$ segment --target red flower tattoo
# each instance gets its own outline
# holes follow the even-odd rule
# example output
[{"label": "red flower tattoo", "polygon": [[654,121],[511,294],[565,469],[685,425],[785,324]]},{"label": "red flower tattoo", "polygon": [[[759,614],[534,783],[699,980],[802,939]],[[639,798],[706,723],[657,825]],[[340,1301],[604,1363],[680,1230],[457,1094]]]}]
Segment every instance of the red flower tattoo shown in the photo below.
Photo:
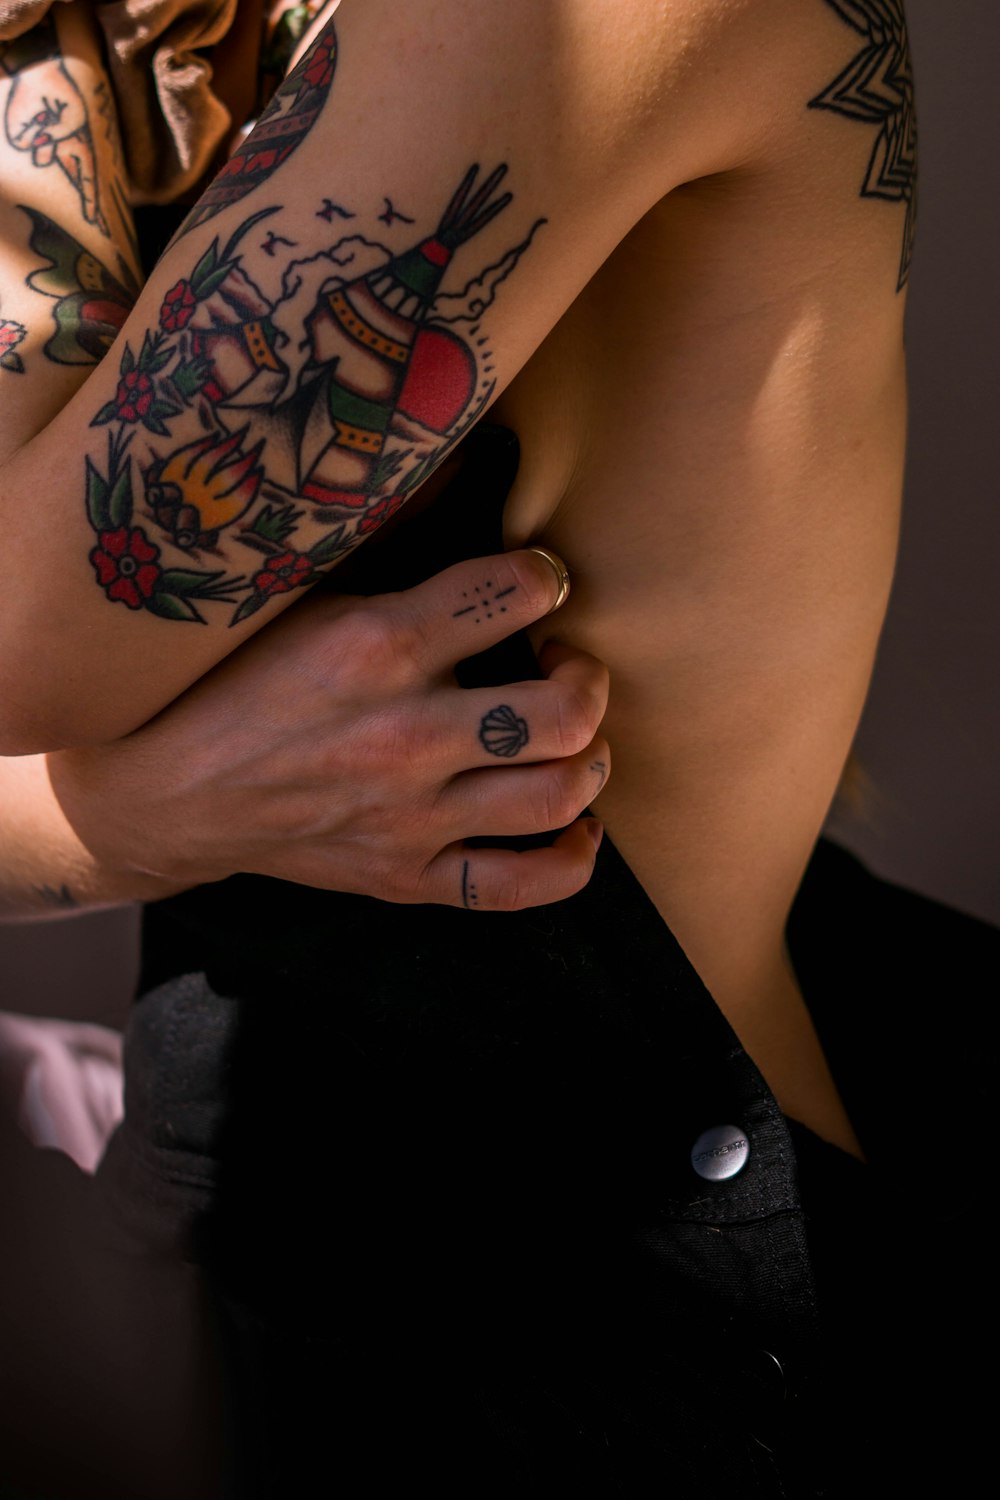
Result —
[{"label": "red flower tattoo", "polygon": [[182,278],[167,292],[160,311],[160,325],[163,330],[169,333],[177,332],[186,327],[197,305],[197,300],[189,282]]},{"label": "red flower tattoo", "polygon": [[358,531],[363,534],[371,533],[381,527],[399,508],[403,502],[403,496],[397,495],[383,498],[367,509],[364,519],[359,524]]},{"label": "red flower tattoo", "polygon": [[90,552],[90,560],[109,599],[125,603],[131,609],[140,609],[152,595],[161,576],[161,570],[156,562],[160,550],[151,543],[141,529],[133,529],[123,526],[114,531],[99,533],[99,544]]},{"label": "red flower tattoo", "polygon": [[301,75],[302,79],[313,88],[327,88],[332,80],[334,67],[333,53],[336,41],[333,31],[329,31],[318,40],[315,51]]},{"label": "red flower tattoo", "polygon": [[276,593],[286,592],[311,582],[315,574],[315,565],[307,555],[290,551],[269,559],[264,568],[253,577],[252,585],[256,592],[269,596]]},{"label": "red flower tattoo", "polygon": [[133,423],[142,419],[148,414],[154,398],[154,385],[149,375],[133,368],[120,379],[115,398],[115,414],[121,421]]},{"label": "red flower tattoo", "polygon": [[5,352],[20,343],[26,332],[24,326],[9,320],[0,320],[0,352]]},{"label": "red flower tattoo", "polygon": [[21,372],[24,366],[21,358],[15,351],[26,335],[27,330],[24,325],[12,320],[0,318],[0,368]]}]

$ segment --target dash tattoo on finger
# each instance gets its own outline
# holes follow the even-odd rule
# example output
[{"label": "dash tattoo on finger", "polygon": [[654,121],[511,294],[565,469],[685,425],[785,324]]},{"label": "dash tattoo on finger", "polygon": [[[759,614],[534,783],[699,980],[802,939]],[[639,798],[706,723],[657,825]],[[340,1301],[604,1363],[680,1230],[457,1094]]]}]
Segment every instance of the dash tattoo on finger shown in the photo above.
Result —
[{"label": "dash tattoo on finger", "polygon": [[589,769],[599,776],[598,793],[602,788],[607,778],[608,770],[607,764],[599,760],[590,763]]},{"label": "dash tattoo on finger", "polygon": [[515,592],[518,585],[513,585],[497,590],[492,580],[486,580],[482,586],[475,586],[471,593],[463,590],[462,597],[465,602],[462,606],[452,613],[452,618],[456,619],[474,613],[474,624],[482,623],[483,618],[492,619],[495,613],[506,613],[508,606],[499,602]]},{"label": "dash tattoo on finger", "polygon": [[514,758],[529,741],[529,731],[526,720],[517,716],[509,705],[500,705],[485,715],[481,721],[479,732],[480,741],[487,753],[506,758]]}]

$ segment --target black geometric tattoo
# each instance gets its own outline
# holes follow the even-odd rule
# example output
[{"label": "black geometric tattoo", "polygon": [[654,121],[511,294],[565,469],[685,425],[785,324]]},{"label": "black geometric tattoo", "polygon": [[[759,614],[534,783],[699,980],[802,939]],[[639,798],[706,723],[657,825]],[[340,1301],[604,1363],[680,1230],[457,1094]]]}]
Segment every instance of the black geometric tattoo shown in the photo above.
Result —
[{"label": "black geometric tattoo", "polygon": [[506,758],[514,758],[529,741],[529,731],[526,721],[516,715],[509,705],[501,705],[484,715],[479,730],[479,739],[487,753]]},{"label": "black geometric tattoo", "polygon": [[[452,618],[458,618],[476,611],[474,623],[478,624],[482,622],[482,618],[493,619],[494,606],[500,614],[507,612],[507,606],[498,602],[516,591],[516,584],[497,591],[490,597],[484,595],[484,590],[488,591],[494,589],[493,581],[487,580],[482,588],[476,586],[473,591],[474,595],[480,596],[452,613]],[[462,599],[469,599],[468,591],[463,591]]]},{"label": "black geometric tattoo", "polygon": [[917,132],[911,59],[902,0],[825,0],[847,24],[867,40],[864,47],[826,88],[808,103],[810,108],[825,109],[879,128],[859,195],[863,196],[907,204],[897,288],[901,291],[908,278],[916,226]]},{"label": "black geometric tattoo", "polygon": [[477,888],[469,879],[469,862],[464,860],[462,878],[462,895],[463,905],[467,910],[478,906],[478,899]]}]

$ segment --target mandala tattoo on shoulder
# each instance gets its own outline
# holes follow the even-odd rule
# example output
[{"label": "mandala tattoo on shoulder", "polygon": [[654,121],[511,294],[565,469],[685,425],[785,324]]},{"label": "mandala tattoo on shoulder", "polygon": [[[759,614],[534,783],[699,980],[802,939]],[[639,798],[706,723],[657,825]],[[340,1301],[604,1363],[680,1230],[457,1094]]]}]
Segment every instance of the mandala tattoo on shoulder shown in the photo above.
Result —
[{"label": "mandala tattoo on shoulder", "polygon": [[864,45],[837,77],[808,104],[810,108],[829,110],[878,129],[859,195],[907,205],[897,286],[900,291],[907,282],[912,256],[916,222],[917,194],[917,128],[910,49],[902,0],[824,0],[864,41]]},{"label": "mandala tattoo on shoulder", "polygon": [[[219,236],[164,296],[157,326],[122,354],[116,393],[95,415],[90,425],[107,429],[107,451],[86,461],[86,510],[96,539],[89,559],[108,600],[167,619],[205,624],[217,606],[228,606],[230,626],[247,619],[274,597],[304,587],[384,523],[474,423],[495,391],[494,365],[481,320],[545,220],[464,284],[450,291],[453,260],[513,199],[501,186],[508,170],[503,163],[481,179],[479,166],[470,166],[434,224],[398,251],[360,233],[344,236],[312,256],[291,260],[292,238],[275,234],[283,207],[266,206],[244,220],[223,244]],[[269,297],[248,272],[243,253],[251,230],[267,218],[269,254],[283,261],[280,295]],[[491,752],[511,756],[527,737],[523,720],[505,720],[485,727]],[[235,571],[229,542],[247,549],[248,563]]]}]

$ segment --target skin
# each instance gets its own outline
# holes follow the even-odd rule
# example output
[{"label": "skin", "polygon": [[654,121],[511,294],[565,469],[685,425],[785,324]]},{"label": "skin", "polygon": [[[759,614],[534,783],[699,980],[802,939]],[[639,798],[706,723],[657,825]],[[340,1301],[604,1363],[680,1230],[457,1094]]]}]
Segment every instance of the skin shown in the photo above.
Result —
[{"label": "skin", "polygon": [[[170,373],[188,356],[163,318],[199,279],[245,273],[265,288],[334,237],[304,186],[323,179],[324,197],[358,215],[346,228],[376,234],[386,193],[420,228],[396,224],[393,254],[434,232],[457,182],[468,203],[484,183],[489,213],[457,250],[447,296],[509,255],[514,263],[481,319],[488,357],[460,330],[498,416],[518,430],[525,456],[505,524],[511,546],[538,539],[566,555],[577,583],[559,638],[608,661],[615,685],[607,728],[626,753],[599,805],[608,828],[788,1110],[849,1150],[859,1150],[783,952],[784,918],[841,773],[867,685],[895,556],[905,415],[900,267],[909,206],[871,195],[872,149],[886,125],[811,106],[861,53],[859,35],[833,3],[745,0],[725,12],[696,0],[675,0],[666,28],[644,0],[623,7],[609,52],[603,7],[575,5],[560,62],[563,89],[589,98],[587,147],[557,126],[559,97],[545,69],[564,15],[559,5],[469,13],[442,0],[390,27],[381,4],[340,5],[334,53],[322,18],[304,43],[303,68],[327,45],[319,114],[302,91],[282,96],[310,125],[276,173],[237,198],[208,195],[157,270],[110,356],[47,428],[9,462],[1,480],[20,521],[9,543],[15,588],[2,623],[3,731],[12,749],[106,741],[135,729],[282,609],[339,535],[354,546],[381,503],[376,489],[331,529],[310,512],[273,540],[261,490],[238,520],[216,509],[214,550],[184,551],[168,506],[143,504],[136,475],[193,449],[179,419],[138,411],[134,398],[146,350],[149,403],[161,358]],[[289,475],[297,457],[265,407],[215,408],[247,471]],[[194,565],[201,624],[151,613],[154,573]],[[314,368],[331,369],[332,350],[291,307],[284,352],[309,345]],[[363,147],[328,171],[328,130],[355,131],[364,120]],[[142,598],[115,575],[126,540],[142,533],[124,564],[148,570]],[[378,57],[390,107],[373,115],[366,58]],[[248,574],[245,534],[271,552],[259,574]],[[111,492],[134,497],[127,527],[106,510]],[[82,447],[99,499],[83,506]],[[271,231],[295,243],[272,257],[259,243]],[[76,639],[71,690],[61,665],[70,633]],[[395,489],[425,460],[401,458]],[[28,513],[16,501],[23,487],[42,497]],[[530,152],[528,140],[549,139],[550,156]],[[281,593],[253,581],[280,572]],[[365,468],[348,453],[337,474]]]},{"label": "skin", "polygon": [[[607,673],[599,662],[573,649],[553,647],[542,653],[548,680],[509,684],[502,692],[532,729],[515,768],[483,747],[479,731],[498,690],[464,690],[453,680],[454,663],[545,613],[553,598],[553,570],[533,553],[513,553],[453,567],[419,588],[373,599],[315,599],[229,659],[153,722],[115,745],[5,763],[43,791],[20,801],[33,821],[40,802],[51,811],[56,847],[46,855],[48,879],[38,865],[40,844],[8,825],[9,869],[23,859],[18,883],[37,892],[72,865],[57,839],[68,840],[77,865],[70,885],[78,899],[151,899],[243,871],[396,901],[463,905],[463,867],[472,859],[481,909],[514,910],[570,895],[590,878],[601,830],[597,819],[576,820],[594,795],[594,758],[610,763],[608,744],[596,731],[607,703]],[[493,624],[450,618],[453,604],[484,575],[507,589],[508,613]],[[484,848],[467,855],[463,839],[560,830],[551,847],[524,852]],[[277,702],[282,713],[261,715],[259,706]]]},{"label": "skin", "polygon": [[[787,0],[620,5],[609,47],[606,5],[410,6],[345,0],[337,17],[342,56],[323,132],[302,141],[274,181],[323,180],[316,204],[393,206],[432,230],[442,202],[471,162],[507,161],[515,198],[469,248],[469,277],[544,218],[548,221],[503,289],[491,328],[495,415],[517,430],[525,456],[505,517],[508,544],[551,544],[570,564],[575,591],[558,624],[561,641],[607,660],[612,684],[605,729],[616,750],[615,774],[597,800],[603,822],[788,1112],[847,1150],[860,1151],[783,950],[786,914],[832,797],[861,711],[890,583],[896,544],[905,419],[900,270],[908,205],[866,191],[879,126],[811,105],[858,55],[862,42],[836,5]],[[295,598],[273,600],[231,629],[167,622],[107,600],[86,566],[94,535],[82,508],[79,452],[106,452],[90,423],[115,394],[124,342],[137,352],[169,288],[246,215],[250,199],[192,227],[176,243],[132,326],[88,388],[6,467],[7,505],[20,485],[44,497],[13,544],[13,573],[37,585],[11,601],[2,647],[5,744],[13,750],[102,742],[136,729]],[[303,247],[306,220],[266,226]],[[81,643],[66,687],[67,636]],[[372,59],[378,60],[378,109],[372,108]],[[30,562],[47,556],[46,581]],[[331,142],[344,143],[332,173]]]},{"label": "skin", "polygon": [[[0,791],[6,810],[0,841],[0,914],[22,918],[122,900],[151,899],[246,869],[394,900],[463,903],[462,840],[467,836],[532,832],[569,825],[588,803],[594,785],[587,758],[607,754],[604,740],[594,741],[606,698],[606,672],[587,655],[563,652],[548,683],[511,687],[505,696],[531,701],[532,748],[501,776],[477,779],[476,769],[491,762],[476,734],[483,713],[453,683],[454,662],[546,614],[552,605],[553,574],[544,560],[526,554],[484,562],[423,589],[386,601],[324,601],[266,644],[240,653],[135,734],[78,753],[0,760]],[[121,149],[93,23],[83,5],[56,12],[27,40],[0,51],[7,126],[0,219],[8,250],[0,269],[5,311],[19,314],[16,365],[5,367],[3,443],[13,452],[83,383],[114,337],[138,291],[128,210],[110,231],[95,202],[121,203]],[[475,858],[478,905],[507,910],[569,896],[590,877],[595,851],[590,825],[571,828],[547,851],[478,850]],[[448,601],[476,588],[481,575],[503,577],[506,603],[492,626],[456,619]],[[54,100],[53,149],[25,150],[26,134],[10,122],[35,119],[40,98]],[[239,746],[234,743],[232,704],[242,699],[283,703],[280,727],[252,715]],[[85,174],[47,169],[83,142],[92,157]],[[402,778],[397,746],[425,742],[420,771]],[[412,664],[406,671],[386,671],[387,654]]]}]

